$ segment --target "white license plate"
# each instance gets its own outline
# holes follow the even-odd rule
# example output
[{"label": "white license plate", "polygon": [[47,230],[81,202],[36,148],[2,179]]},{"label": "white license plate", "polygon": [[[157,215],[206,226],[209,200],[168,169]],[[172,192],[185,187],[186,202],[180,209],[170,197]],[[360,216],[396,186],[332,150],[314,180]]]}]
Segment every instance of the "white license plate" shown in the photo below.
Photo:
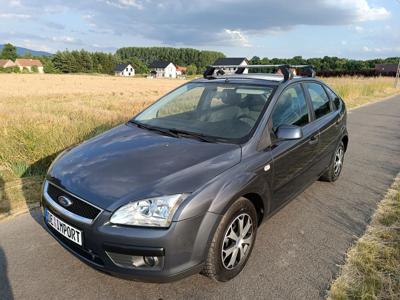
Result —
[{"label": "white license plate", "polygon": [[48,224],[61,234],[70,240],[81,246],[82,246],[82,231],[79,230],[61,220],[50,212],[50,211],[46,209],[46,220],[47,224]]}]

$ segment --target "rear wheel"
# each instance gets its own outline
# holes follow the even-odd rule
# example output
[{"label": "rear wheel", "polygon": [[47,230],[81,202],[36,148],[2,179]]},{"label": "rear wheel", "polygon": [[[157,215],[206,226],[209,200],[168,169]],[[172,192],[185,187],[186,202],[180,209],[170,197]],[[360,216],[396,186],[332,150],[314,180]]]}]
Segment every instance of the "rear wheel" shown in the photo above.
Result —
[{"label": "rear wheel", "polygon": [[333,182],[337,180],[341,173],[343,166],[345,149],[342,140],[337,147],[335,151],[334,157],[330,165],[328,170],[322,175],[320,179],[324,181]]},{"label": "rear wheel", "polygon": [[231,279],[240,273],[244,267],[253,249],[257,228],[257,214],[254,206],[247,198],[239,198],[228,210],[220,222],[212,240],[209,251],[202,273],[214,280],[223,282]]}]

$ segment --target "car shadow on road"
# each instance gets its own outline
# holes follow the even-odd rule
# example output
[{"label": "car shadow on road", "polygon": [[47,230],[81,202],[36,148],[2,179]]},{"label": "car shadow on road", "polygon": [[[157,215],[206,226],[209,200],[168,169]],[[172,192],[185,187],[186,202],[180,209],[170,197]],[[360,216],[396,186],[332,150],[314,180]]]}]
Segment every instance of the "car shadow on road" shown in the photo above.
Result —
[{"label": "car shadow on road", "polygon": [[2,248],[0,246],[0,298],[3,300],[10,300],[14,299],[11,286],[8,278],[7,261],[5,254]]}]

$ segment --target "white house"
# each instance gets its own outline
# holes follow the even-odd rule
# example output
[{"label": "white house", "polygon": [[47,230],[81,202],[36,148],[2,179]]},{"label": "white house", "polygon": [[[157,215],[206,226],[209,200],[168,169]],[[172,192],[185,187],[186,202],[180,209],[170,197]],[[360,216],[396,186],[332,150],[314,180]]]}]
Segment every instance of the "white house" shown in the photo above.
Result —
[{"label": "white house", "polygon": [[150,71],[151,76],[155,77],[176,78],[177,76],[177,71],[176,67],[172,62],[164,61],[155,61],[150,65],[151,73]]},{"label": "white house", "polygon": [[132,65],[128,63],[129,64],[119,64],[115,67],[113,71],[114,71],[115,76],[124,76],[126,77],[135,76],[135,70]]},{"label": "white house", "polygon": [[19,67],[21,72],[23,69],[27,69],[30,73],[31,72],[33,71],[32,67],[37,67],[38,73],[44,73],[43,66],[40,60],[36,59],[21,59],[17,58],[15,62],[15,65]]},{"label": "white house", "polygon": [[[232,74],[236,72],[238,68],[232,67],[227,67],[229,66],[236,65],[244,66],[248,65],[248,62],[246,58],[242,57],[234,57],[228,58],[230,57],[226,58],[220,58],[215,61],[213,65],[221,66],[227,66],[226,68],[223,67],[222,69],[225,73],[226,74]],[[247,74],[248,72],[248,68],[246,68],[243,73],[243,74]]]}]

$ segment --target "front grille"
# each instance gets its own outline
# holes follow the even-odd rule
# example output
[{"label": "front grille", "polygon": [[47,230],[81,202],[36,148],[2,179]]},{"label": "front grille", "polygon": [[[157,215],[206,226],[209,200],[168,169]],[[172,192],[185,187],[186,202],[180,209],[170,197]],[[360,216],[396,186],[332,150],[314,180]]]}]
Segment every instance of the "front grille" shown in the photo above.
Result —
[{"label": "front grille", "polygon": [[[85,202],[70,194],[65,192],[61,189],[49,183],[47,191],[48,195],[56,202],[62,206],[67,210],[75,214],[83,217],[89,219],[95,219],[100,212],[99,209]],[[69,198],[73,202],[71,206],[65,208],[59,201],[58,197],[63,196]]]}]

